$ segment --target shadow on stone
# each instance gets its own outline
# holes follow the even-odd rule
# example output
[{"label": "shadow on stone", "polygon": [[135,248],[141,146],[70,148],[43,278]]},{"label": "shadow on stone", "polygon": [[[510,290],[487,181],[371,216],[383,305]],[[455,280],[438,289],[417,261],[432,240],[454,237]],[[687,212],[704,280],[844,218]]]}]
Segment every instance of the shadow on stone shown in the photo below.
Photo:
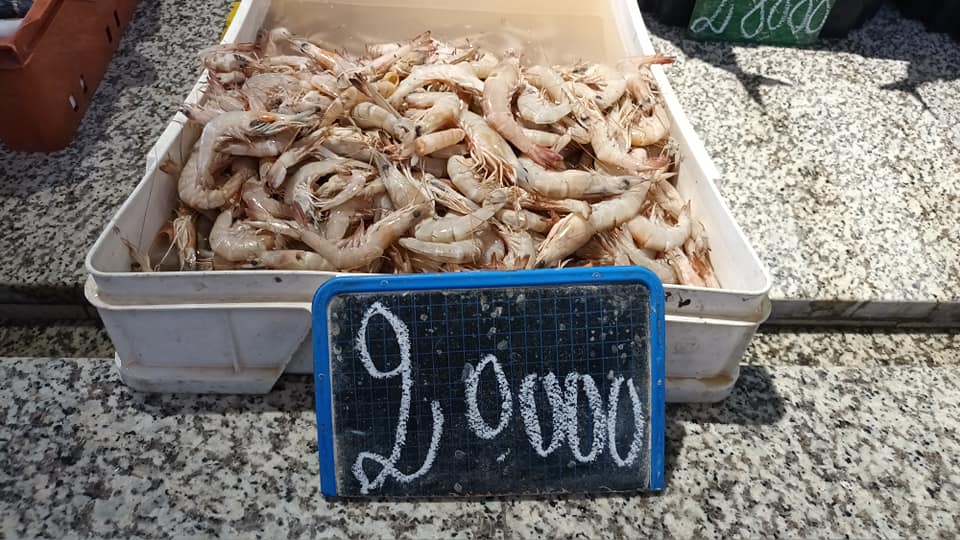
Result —
[{"label": "shadow on stone", "polygon": [[774,377],[765,366],[743,366],[740,372],[739,378],[731,394],[723,401],[715,403],[670,404],[667,409],[668,426],[672,423],[757,425],[775,424],[783,417],[786,411],[785,404],[776,387]]},{"label": "shadow on stone", "polygon": [[[929,109],[917,89],[928,83],[951,81],[960,78],[960,47],[946,34],[927,31],[921,23],[902,17],[892,5],[884,5],[864,26],[839,39],[824,38],[804,48],[857,55],[865,57],[900,61],[907,64],[907,77],[894,83],[878,85],[881,89],[909,93]],[[745,70],[738,63],[734,49],[746,49],[759,47],[758,45],[699,41],[689,38],[685,27],[669,26],[649,17],[644,20],[652,34],[672,43],[688,57],[697,59],[734,75],[754,101],[763,108],[761,89],[766,86],[792,84]]]}]

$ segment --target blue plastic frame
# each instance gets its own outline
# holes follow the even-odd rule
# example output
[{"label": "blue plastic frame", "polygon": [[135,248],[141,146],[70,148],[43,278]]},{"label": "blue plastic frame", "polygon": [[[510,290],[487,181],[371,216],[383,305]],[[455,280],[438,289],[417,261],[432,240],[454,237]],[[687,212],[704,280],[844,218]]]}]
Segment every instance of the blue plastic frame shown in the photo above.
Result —
[{"label": "blue plastic frame", "polygon": [[330,361],[327,308],[333,297],[343,294],[410,291],[497,288],[604,283],[642,283],[650,290],[650,394],[651,404],[650,475],[648,491],[661,491],[664,487],[665,374],[664,362],[665,340],[665,304],[663,286],[655,274],[643,267],[622,266],[617,267],[526,270],[509,272],[495,271],[479,271],[455,273],[336,277],[322,284],[315,294],[312,306],[314,357],[314,369],[321,489],[323,496],[337,497],[332,409],[332,390],[330,382]]}]

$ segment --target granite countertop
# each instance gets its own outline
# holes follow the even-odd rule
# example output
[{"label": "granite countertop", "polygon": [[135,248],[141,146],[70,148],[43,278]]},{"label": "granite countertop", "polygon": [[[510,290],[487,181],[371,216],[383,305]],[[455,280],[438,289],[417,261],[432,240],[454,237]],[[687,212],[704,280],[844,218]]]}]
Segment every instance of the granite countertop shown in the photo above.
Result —
[{"label": "granite countertop", "polygon": [[[919,22],[904,19],[888,4],[866,25],[843,39],[826,40],[804,49],[697,42],[685,37],[685,29],[668,27],[649,19],[656,49],[677,58],[676,65],[667,67],[668,77],[688,117],[723,174],[720,189],[738,221],[773,275],[773,299],[801,300],[806,306],[791,306],[799,316],[806,312],[823,319],[823,302],[837,302],[836,318],[849,317],[857,302],[896,303],[957,304],[960,300],[960,252],[954,239],[960,237],[960,183],[960,55],[960,44],[945,34],[928,33]],[[884,312],[883,306],[864,306],[867,317]],[[913,305],[899,310],[914,315],[924,307]]]},{"label": "granite countertop", "polygon": [[70,147],[52,154],[14,153],[0,143],[0,229],[0,250],[7,255],[0,262],[0,304],[28,304],[77,305],[83,302],[84,257],[101,231],[140,180],[144,170],[147,153],[200,76],[202,70],[195,54],[201,49],[217,42],[231,4],[225,0],[176,1],[170,0],[139,2],[135,15]]},{"label": "granite countertop", "polygon": [[[119,382],[109,360],[93,358],[1,358],[0,369],[0,537],[292,537],[436,538],[677,537],[933,537],[948,536],[960,528],[960,440],[960,335],[861,332],[759,333],[748,351],[736,391],[721,404],[668,406],[667,437],[667,489],[660,495],[395,502],[327,502],[319,496],[312,386],[309,377],[283,377],[272,393],[262,396],[149,395],[132,392]],[[32,351],[31,340],[59,336],[64,351],[82,351],[91,344],[89,331],[73,341],[62,328],[49,332],[11,332],[4,336],[6,344]]]},{"label": "granite countertop", "polygon": [[[806,49],[703,43],[685,39],[683,30],[648,21],[658,49],[679,59],[667,72],[683,106],[725,176],[720,186],[736,217],[774,277],[774,318],[815,319],[896,319],[907,315],[921,319],[960,320],[960,258],[954,239],[959,236],[960,186],[953,180],[960,175],[960,100],[960,46],[945,35],[927,33],[919,23],[902,19],[886,6],[866,27],[841,40],[826,41]],[[93,313],[83,307],[84,256],[102,229],[141,178],[147,152],[200,75],[196,51],[217,41],[230,3],[225,0],[190,2],[142,1],[72,146],[52,155],[11,153],[0,145],[0,228],[0,248],[9,255],[0,262],[0,316],[85,317]]]}]

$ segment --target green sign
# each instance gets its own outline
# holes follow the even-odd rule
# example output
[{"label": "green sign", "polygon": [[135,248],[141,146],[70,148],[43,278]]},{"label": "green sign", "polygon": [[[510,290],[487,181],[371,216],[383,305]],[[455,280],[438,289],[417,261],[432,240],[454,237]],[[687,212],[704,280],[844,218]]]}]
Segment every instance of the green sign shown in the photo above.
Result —
[{"label": "green sign", "polygon": [[787,45],[800,45],[812,43],[817,39],[833,7],[835,0],[697,0],[691,16],[688,31],[692,37],[704,40],[729,41]]}]

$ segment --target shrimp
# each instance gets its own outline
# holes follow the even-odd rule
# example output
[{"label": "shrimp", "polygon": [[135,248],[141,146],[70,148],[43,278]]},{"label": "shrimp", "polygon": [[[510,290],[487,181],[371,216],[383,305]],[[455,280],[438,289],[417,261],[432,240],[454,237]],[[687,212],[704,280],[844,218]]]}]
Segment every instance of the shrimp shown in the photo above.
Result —
[{"label": "shrimp", "polygon": [[414,230],[414,234],[416,238],[423,241],[444,243],[468,239],[480,231],[489,227],[490,221],[503,207],[507,201],[507,192],[503,189],[498,189],[490,194],[482,207],[469,214],[463,216],[449,215],[442,218],[434,218],[426,219],[417,224]]},{"label": "shrimp", "polygon": [[433,82],[441,82],[451,87],[471,94],[478,95],[483,94],[485,84],[460,64],[450,65],[423,65],[414,67],[410,74],[399,84],[388,100],[391,105],[398,106],[402,103],[405,97],[416,90]]},{"label": "shrimp", "polygon": [[628,228],[634,239],[640,246],[658,251],[663,251],[683,245],[691,235],[691,222],[689,214],[689,206],[684,206],[677,218],[677,225],[670,227],[658,220],[638,215],[629,221]]},{"label": "shrimp", "polygon": [[222,73],[241,72],[245,69],[257,63],[254,44],[219,44],[202,49],[198,55],[204,67],[213,72]]},{"label": "shrimp", "polygon": [[350,112],[357,106],[362,103],[370,101],[368,96],[356,88],[350,87],[339,93],[329,107],[325,110],[320,123],[321,127],[331,126],[341,118],[348,117]]},{"label": "shrimp", "polygon": [[215,254],[226,261],[235,262],[250,260],[260,255],[264,252],[272,249],[274,242],[271,236],[258,234],[255,228],[243,222],[234,223],[232,211],[228,209],[221,212],[215,221],[210,234],[210,244]]},{"label": "shrimp", "polygon": [[670,120],[662,106],[658,104],[653,108],[653,114],[649,116],[645,116],[631,126],[630,131],[631,145],[635,147],[649,146],[657,143],[669,136],[670,130]]},{"label": "shrimp", "polygon": [[[338,194],[327,199],[321,199],[317,201],[315,205],[316,211],[322,212],[341,205],[360,194],[364,189],[366,181],[366,175],[355,171],[346,178],[346,182]],[[331,178],[331,180],[328,184],[335,178],[340,178],[340,174]]]},{"label": "shrimp", "polygon": [[706,284],[693,267],[690,260],[679,246],[667,250],[664,254],[670,265],[674,270],[678,279],[681,284],[694,286],[705,287]]},{"label": "shrimp", "polygon": [[523,128],[524,135],[535,144],[553,149],[553,150],[558,151],[564,148],[570,143],[572,139],[569,133],[559,134],[538,130]]},{"label": "shrimp", "polygon": [[324,68],[338,75],[353,71],[358,69],[357,65],[344,57],[334,52],[325,49],[305,39],[290,36],[289,42],[307,57]]},{"label": "shrimp", "polygon": [[414,273],[414,268],[407,251],[395,245],[391,245],[386,251],[385,254],[390,260],[393,265],[393,272],[399,274],[405,274]]},{"label": "shrimp", "polygon": [[433,53],[436,48],[429,31],[418,35],[408,42],[399,45],[396,49],[385,51],[376,58],[372,60],[360,69],[365,75],[380,75],[386,73],[397,61],[411,53],[415,52],[427,55]]},{"label": "shrimp", "polygon": [[629,264],[644,267],[653,271],[664,284],[673,284],[677,282],[676,274],[671,266],[659,260],[653,259],[645,254],[643,250],[639,249],[636,245],[627,226],[621,226],[617,231],[600,235],[601,242],[610,242],[609,249],[625,256]]},{"label": "shrimp", "polygon": [[506,256],[506,245],[495,231],[488,228],[481,231],[478,238],[481,242],[483,246],[480,263],[483,267],[488,268],[500,264]]},{"label": "shrimp", "polygon": [[557,263],[584,245],[596,234],[619,226],[625,223],[638,213],[646,197],[646,189],[627,192],[613,199],[592,204],[589,219],[578,213],[572,213],[563,218],[554,225],[544,242],[539,246],[535,264],[539,268]]},{"label": "shrimp", "polygon": [[467,139],[471,146],[471,157],[486,168],[489,176],[495,176],[502,185],[504,181],[504,176],[511,174],[515,177],[520,177],[526,174],[509,144],[480,116],[466,109],[462,109],[459,118],[459,126],[465,131]]},{"label": "shrimp", "polygon": [[327,128],[321,128],[304,137],[289,147],[274,160],[263,177],[264,181],[274,189],[279,188],[286,178],[288,169],[296,165],[301,161],[311,155],[317,153],[317,148],[323,141],[329,132]]},{"label": "shrimp", "polygon": [[523,89],[517,99],[517,107],[519,114],[523,119],[536,124],[546,125],[553,124],[568,115],[572,111],[570,106],[565,99],[557,104],[548,102],[536,88],[528,84],[523,86]]},{"label": "shrimp", "polygon": [[445,100],[448,101],[455,98],[458,110],[461,102],[456,93],[452,92],[426,91],[416,91],[404,97],[404,101],[407,106],[418,109],[428,109]]},{"label": "shrimp", "polygon": [[282,44],[289,42],[293,35],[286,27],[276,27],[268,32],[264,32],[259,36],[264,55],[268,57],[279,55],[283,53]]},{"label": "shrimp", "polygon": [[212,170],[218,147],[224,143],[233,140],[249,141],[251,138],[275,135],[286,130],[305,127],[312,112],[293,115],[247,111],[230,111],[219,115],[210,121],[204,126],[198,145],[198,165],[201,176],[201,182],[205,185],[209,185],[212,180]]},{"label": "shrimp", "polygon": [[533,268],[536,255],[536,246],[532,236],[525,230],[516,230],[507,226],[499,225],[497,230],[506,248],[506,253],[502,261],[502,268],[508,270],[517,270]]},{"label": "shrimp", "polygon": [[484,117],[492,128],[539,164],[550,167],[559,165],[563,160],[560,154],[548,148],[534,144],[524,133],[522,128],[515,119],[511,110],[511,100],[519,85],[520,77],[519,60],[513,56],[502,61],[490,76],[484,81],[482,105]]},{"label": "shrimp", "polygon": [[504,224],[514,229],[532,231],[540,233],[547,233],[555,223],[555,220],[546,218],[534,212],[522,209],[520,210],[501,210],[497,215],[498,219]]},{"label": "shrimp", "polygon": [[451,124],[455,124],[460,114],[462,103],[455,94],[445,93],[436,98],[426,111],[415,121],[418,135],[422,136],[431,133]]},{"label": "shrimp", "polygon": [[704,227],[701,222],[695,221],[691,229],[691,236],[684,245],[684,251],[687,254],[692,266],[708,287],[719,288],[720,284],[714,272],[712,263],[710,259],[710,249],[706,237],[706,232]]},{"label": "shrimp", "polygon": [[392,95],[400,81],[399,75],[395,72],[392,71],[385,74],[380,80],[376,81],[373,85],[377,92],[384,98],[388,98]]},{"label": "shrimp", "polygon": [[447,180],[443,179],[432,179],[428,184],[429,191],[436,201],[444,207],[460,214],[467,214],[480,209],[479,205],[470,200],[449,184]]},{"label": "shrimp", "polygon": [[481,259],[483,252],[483,242],[478,238],[447,243],[429,242],[407,237],[399,239],[399,244],[406,249],[414,253],[435,261],[458,264],[472,264]]},{"label": "shrimp", "polygon": [[351,128],[333,127],[329,136],[321,143],[322,147],[334,154],[340,155],[364,162],[369,162],[373,160],[374,152],[374,143],[373,139],[361,131],[355,128]]},{"label": "shrimp", "polygon": [[398,139],[405,141],[412,140],[416,131],[416,127],[412,121],[401,116],[397,116],[385,109],[373,103],[363,102],[356,105],[351,112],[351,117],[358,126],[365,129],[374,128],[381,129]]},{"label": "shrimp", "polygon": [[538,247],[534,263],[535,268],[543,268],[557,263],[590,241],[596,232],[587,219],[576,213],[570,213],[555,224],[551,229],[546,238]]},{"label": "shrimp", "polygon": [[519,203],[522,208],[531,209],[539,211],[566,213],[576,213],[588,219],[592,212],[590,203],[579,199],[550,199],[538,196],[534,193],[523,191],[519,198]]},{"label": "shrimp", "polygon": [[[342,247],[314,232],[295,225],[281,227],[277,232],[289,235],[303,242],[331,264],[335,268],[341,270],[351,270],[369,265],[382,256],[386,250],[413,226],[416,222],[425,217],[432,211],[428,202],[421,202],[393,212],[375,223],[364,233],[361,241],[356,245]],[[269,229],[276,224],[265,223],[255,224]]]},{"label": "shrimp", "polygon": [[673,217],[678,218],[688,204],[674,186],[666,181],[662,180],[655,183],[651,188],[651,194],[655,202],[662,208],[671,214]]},{"label": "shrimp", "polygon": [[420,136],[414,141],[415,151],[418,156],[423,156],[429,154],[456,144],[463,140],[465,136],[465,132],[460,127],[446,130],[434,132],[429,134]]},{"label": "shrimp", "polygon": [[563,78],[553,69],[549,67],[540,65],[536,65],[524,69],[524,76],[527,82],[537,88],[545,92],[554,102],[561,103],[566,103],[566,96],[563,90],[564,84]]},{"label": "shrimp", "polygon": [[197,265],[197,231],[196,224],[197,214],[191,208],[179,207],[177,217],[172,221],[173,239],[173,243],[177,247],[181,271],[188,270],[195,270]]},{"label": "shrimp", "polygon": [[381,153],[375,152],[373,156],[375,164],[388,194],[395,208],[402,208],[417,202],[428,201],[430,197],[428,192],[421,183],[412,177],[408,168],[401,172],[394,164]]},{"label": "shrimp", "polygon": [[296,88],[300,85],[300,79],[290,74],[282,73],[265,72],[255,74],[247,79],[243,85],[242,92],[248,100],[252,99],[263,105],[264,110],[269,110],[279,103],[283,95],[287,94],[291,89]]},{"label": "shrimp", "polygon": [[602,87],[600,91],[594,94],[593,98],[598,107],[602,110],[607,109],[620,99],[626,91],[627,82],[619,71],[613,67],[605,64],[592,64],[586,71],[580,80],[588,85]]},{"label": "shrimp", "polygon": [[233,162],[234,173],[219,187],[206,187],[201,183],[199,166],[197,165],[199,152],[195,151],[191,155],[182,169],[178,181],[178,193],[181,201],[191,207],[200,210],[215,209],[223,206],[236,196],[243,184],[250,178],[256,176],[256,166],[250,159],[238,159]]},{"label": "shrimp", "polygon": [[275,200],[267,193],[263,183],[254,178],[250,178],[243,184],[242,191],[242,199],[246,207],[248,215],[258,220],[264,220],[276,218],[285,219],[290,217],[289,206]]},{"label": "shrimp", "polygon": [[332,241],[340,240],[344,237],[351,224],[357,219],[360,212],[367,209],[369,204],[360,199],[354,198],[338,206],[331,208],[324,223],[323,232],[326,239]]},{"label": "shrimp", "polygon": [[290,70],[296,72],[306,72],[310,71],[313,63],[310,59],[302,56],[294,55],[279,55],[266,58],[264,61],[265,66],[282,70]]},{"label": "shrimp", "polygon": [[475,172],[474,160],[460,156],[452,156],[447,161],[446,171],[451,181],[462,194],[475,203],[481,203],[486,199],[496,186],[490,184],[481,179]]},{"label": "shrimp", "polygon": [[479,50],[477,60],[469,63],[472,70],[479,79],[484,80],[488,78],[493,72],[499,63],[499,59],[492,53],[488,51]]},{"label": "shrimp", "polygon": [[288,129],[271,136],[252,139],[229,142],[225,142],[218,150],[223,154],[237,156],[258,157],[256,158],[277,156],[289,147],[296,137],[297,133],[297,129]]},{"label": "shrimp", "polygon": [[585,100],[579,97],[571,96],[575,111],[581,123],[585,125],[590,134],[590,142],[597,160],[625,170],[631,173],[635,173],[660,169],[665,166],[665,160],[657,159],[640,160],[628,153],[628,149],[621,146],[616,137],[612,136],[610,132],[610,126],[593,101]]},{"label": "shrimp", "polygon": [[625,79],[627,90],[635,101],[645,107],[649,104],[656,103],[655,95],[657,91],[657,86],[650,71],[648,66],[655,64],[670,64],[675,60],[671,57],[656,55],[651,55],[624,59],[617,63],[617,68]]},{"label": "shrimp", "polygon": [[284,185],[284,202],[291,206],[294,218],[300,224],[305,226],[308,222],[308,216],[312,214],[316,202],[313,193],[313,184],[322,178],[333,174],[341,170],[345,170],[352,161],[341,158],[334,158],[309,163],[300,167],[295,174],[288,178]]},{"label": "shrimp", "polygon": [[614,195],[637,189],[644,184],[648,185],[651,181],[649,177],[639,176],[611,176],[584,170],[548,171],[527,158],[521,156],[520,163],[528,172],[526,179],[517,183],[523,188],[545,197],[557,199],[603,197]]}]

